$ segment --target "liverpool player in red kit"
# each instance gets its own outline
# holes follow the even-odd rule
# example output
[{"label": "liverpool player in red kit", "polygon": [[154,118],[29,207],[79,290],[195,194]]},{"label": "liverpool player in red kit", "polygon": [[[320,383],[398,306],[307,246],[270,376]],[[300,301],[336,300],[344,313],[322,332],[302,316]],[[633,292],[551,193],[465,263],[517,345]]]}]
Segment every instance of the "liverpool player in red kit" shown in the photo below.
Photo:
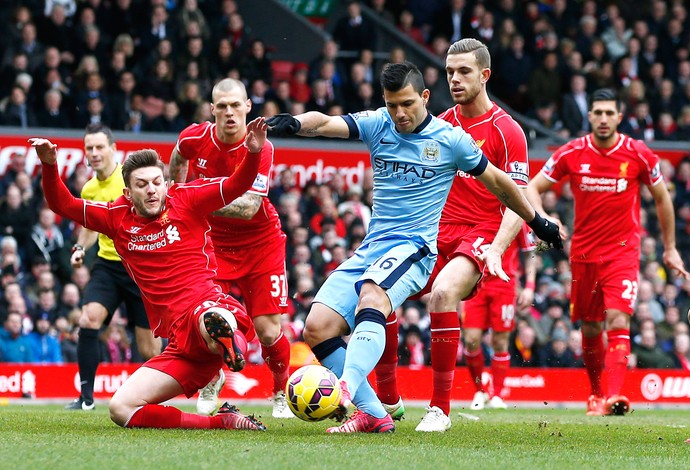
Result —
[{"label": "liverpool player in red kit", "polygon": [[[619,101],[614,92],[608,89],[599,89],[592,94],[588,116],[592,132],[559,148],[528,186],[528,196],[535,207],[543,213],[540,195],[558,181],[569,176],[575,204],[575,215],[570,256],[572,274],[571,321],[582,321],[583,353],[592,391],[587,404],[587,415],[624,414],[630,409],[629,399],[621,394],[630,352],[630,318],[636,301],[640,263],[640,184],[648,186],[654,198],[664,245],[663,262],[668,269],[675,271],[685,278],[689,277],[675,244],[675,223],[672,202],[659,167],[659,158],[642,142],[618,133],[617,128],[622,118]],[[607,374],[606,386],[601,382],[604,370]],[[602,338],[605,330],[607,339]]]},{"label": "liverpool player in red kit", "polygon": [[216,261],[207,236],[210,226],[204,215],[222,207],[245,192],[256,178],[260,155],[266,136],[266,126],[262,117],[249,124],[244,157],[233,177],[202,180],[168,187],[163,174],[163,164],[154,150],[141,150],[130,155],[123,165],[124,195],[111,203],[100,203],[74,198],[64,184],[58,172],[56,145],[45,139],[30,140],[43,164],[43,186],[48,206],[57,213],[111,238],[128,272],[140,288],[153,333],[168,338],[169,344],[162,353],[149,360],[128,378],[111,399],[109,406],[111,420],[124,427],[181,428],[207,429],[212,428],[264,430],[264,426],[226,403],[215,417],[184,413],[178,409],[158,404],[182,394],[190,397],[211,379],[224,362],[233,370],[239,370],[245,365],[242,354],[243,332],[250,340],[254,333],[249,317],[238,302],[223,293],[214,280]]},{"label": "liverpool player in red kit", "polygon": [[[211,235],[218,264],[216,281],[227,294],[234,285],[238,287],[262,345],[262,355],[273,376],[273,418],[289,418],[294,416],[287,407],[284,391],[289,373],[290,345],[281,328],[280,317],[287,310],[287,295],[285,253],[285,238],[277,212],[267,197],[273,162],[274,146],[267,140],[262,149],[259,171],[249,191],[214,213],[209,219],[212,228]],[[216,177],[232,175],[244,155],[244,144],[246,136],[246,116],[252,108],[242,81],[227,78],[221,81],[213,87],[211,109],[216,121],[190,125],[181,132],[170,160],[170,180],[185,181],[192,174],[197,177]],[[217,408],[217,396],[223,385],[223,373],[221,369],[217,378],[200,392],[196,410],[201,414],[211,415]]]}]

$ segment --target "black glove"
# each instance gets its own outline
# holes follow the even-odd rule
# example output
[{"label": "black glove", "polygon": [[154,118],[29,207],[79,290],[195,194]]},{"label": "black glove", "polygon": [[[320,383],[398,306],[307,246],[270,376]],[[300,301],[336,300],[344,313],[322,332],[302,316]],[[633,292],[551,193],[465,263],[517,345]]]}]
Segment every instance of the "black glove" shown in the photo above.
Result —
[{"label": "black glove", "polygon": [[301,123],[291,115],[288,113],[280,113],[266,120],[266,123],[269,127],[269,132],[277,136],[291,136],[297,134],[301,128]]},{"label": "black glove", "polygon": [[528,223],[529,226],[537,237],[548,244],[552,247],[563,251],[563,244],[560,235],[558,225],[544,218],[535,212],[535,216],[533,220]]}]

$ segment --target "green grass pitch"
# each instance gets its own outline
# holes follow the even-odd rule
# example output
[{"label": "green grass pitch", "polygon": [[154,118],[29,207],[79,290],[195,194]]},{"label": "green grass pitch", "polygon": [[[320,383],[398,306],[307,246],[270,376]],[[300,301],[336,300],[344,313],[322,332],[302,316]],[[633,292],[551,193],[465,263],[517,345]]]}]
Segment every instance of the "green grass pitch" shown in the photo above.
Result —
[{"label": "green grass pitch", "polygon": [[[413,431],[425,411],[421,408],[409,408],[404,420],[397,424],[396,433],[385,435],[326,435],[323,431],[334,422],[307,423],[296,419],[280,420],[271,418],[268,406],[240,406],[243,412],[256,414],[268,427],[268,432],[121,429],[109,421],[105,404],[99,403],[95,412],[70,412],[57,405],[26,405],[12,404],[0,407],[0,467],[4,469],[193,469],[202,468],[225,469],[354,469],[358,470],[459,469],[679,469],[690,468],[690,444],[684,443],[690,436],[690,409],[636,409],[626,417],[586,417],[583,409],[557,408],[492,410],[472,413],[479,421],[458,416],[458,407],[452,413],[453,427],[446,433],[421,434]],[[185,405],[183,409],[190,412],[193,406]]]}]

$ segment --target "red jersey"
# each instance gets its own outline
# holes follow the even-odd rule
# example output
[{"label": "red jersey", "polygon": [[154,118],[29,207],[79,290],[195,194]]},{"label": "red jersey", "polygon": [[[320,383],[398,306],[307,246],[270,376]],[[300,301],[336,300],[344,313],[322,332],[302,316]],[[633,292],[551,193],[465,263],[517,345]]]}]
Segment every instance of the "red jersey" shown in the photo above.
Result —
[{"label": "red jersey", "polygon": [[236,177],[199,180],[185,184],[175,184],[169,189],[162,214],[155,218],[143,218],[136,215],[131,204],[123,196],[110,203],[90,201],[73,197],[60,179],[56,165],[43,165],[43,183],[48,204],[56,213],[71,219],[89,229],[106,235],[112,239],[126,269],[140,288],[152,331],[157,336],[169,337],[170,328],[205,300],[216,300],[225,296],[214,282],[216,263],[209,236],[210,228],[207,218],[202,216],[224,206],[245,192],[256,175],[258,159],[251,159],[236,172]]},{"label": "red jersey", "polygon": [[642,142],[621,134],[615,145],[606,150],[595,147],[590,134],[572,141],[559,148],[546,163],[541,171],[549,181],[556,182],[569,175],[576,209],[572,239],[571,256],[572,261],[591,262],[604,261],[623,257],[639,259],[641,232],[640,219],[640,184],[655,185],[663,182],[658,157]]},{"label": "red jersey", "polygon": [[[262,206],[251,220],[247,220],[209,215],[212,230],[211,235],[214,245],[219,249],[230,249],[253,245],[262,240],[282,236],[281,225],[277,211],[267,197],[271,178],[274,150],[273,144],[267,140],[262,150],[258,173],[249,192],[262,196]],[[208,121],[200,124],[192,124],[181,132],[176,145],[176,151],[190,163],[189,175],[204,178],[231,176],[245,156],[247,151],[243,140],[232,145],[221,142],[216,135],[216,124]]]},{"label": "red jersey", "polygon": [[[501,108],[494,104],[490,111],[480,116],[468,119],[460,114],[460,105],[453,106],[438,117],[456,126],[460,126],[471,135],[491,163],[508,174],[518,186],[527,186],[529,175],[527,144],[525,135],[520,126]],[[497,231],[503,217],[504,207],[493,194],[488,191],[483,184],[474,177],[459,170],[453,183],[440,220],[441,224],[447,223],[467,225],[486,224],[495,224]]]},{"label": "red jersey", "polygon": [[536,249],[535,239],[532,231],[526,223],[523,223],[520,231],[516,237],[506,250],[502,258],[502,267],[505,273],[510,277],[510,281],[507,283],[496,276],[492,276],[486,272],[485,276],[482,280],[482,288],[491,288],[503,290],[507,286],[515,286],[520,274],[520,259],[519,254],[523,252],[530,252]]}]

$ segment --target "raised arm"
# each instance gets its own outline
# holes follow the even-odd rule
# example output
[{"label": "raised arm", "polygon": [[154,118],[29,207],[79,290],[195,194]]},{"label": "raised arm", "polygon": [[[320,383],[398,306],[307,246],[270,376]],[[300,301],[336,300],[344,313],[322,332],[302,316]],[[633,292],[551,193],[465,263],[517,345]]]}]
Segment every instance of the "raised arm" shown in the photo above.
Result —
[{"label": "raised arm", "polygon": [[[107,216],[99,217],[95,212],[99,207],[107,212],[107,207],[102,204],[90,202],[80,198],[75,198],[70,192],[60,177],[57,164],[57,145],[44,138],[32,138],[28,141],[36,150],[38,156],[42,163],[42,184],[46,201],[51,210],[63,217],[70,219],[91,230],[106,234],[112,238],[112,234],[108,223]],[[87,220],[87,206],[93,208],[88,212],[89,216]]]},{"label": "raised arm", "polygon": [[278,114],[270,118],[266,121],[272,133],[279,136],[286,136],[297,135],[311,137],[321,136],[324,137],[349,138],[350,134],[349,129],[344,119],[340,116],[330,116],[314,111],[295,116],[285,113]]}]

